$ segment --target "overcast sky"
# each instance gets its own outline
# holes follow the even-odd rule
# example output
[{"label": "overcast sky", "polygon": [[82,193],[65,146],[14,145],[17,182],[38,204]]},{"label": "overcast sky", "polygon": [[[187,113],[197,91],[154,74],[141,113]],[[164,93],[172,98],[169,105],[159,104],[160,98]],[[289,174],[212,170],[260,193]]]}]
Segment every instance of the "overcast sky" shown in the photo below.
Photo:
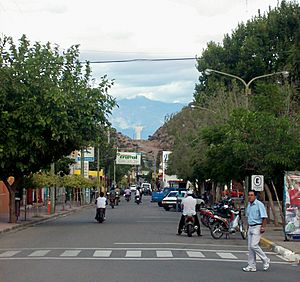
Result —
[{"label": "overcast sky", "polygon": [[[80,44],[81,58],[93,61],[141,58],[168,58],[200,56],[208,41],[221,42],[224,34],[229,33],[236,28],[239,22],[244,22],[256,15],[259,8],[263,12],[278,5],[276,0],[109,0],[0,0],[0,33],[11,36],[16,40],[26,33],[29,40],[56,43],[63,49],[75,44]],[[178,102],[187,103],[192,100],[194,89],[198,76],[194,60],[189,61],[155,62],[144,62],[101,64],[92,64],[93,75],[96,79],[105,74],[116,82],[110,94],[117,98],[128,98],[143,95],[151,99],[169,102]]]}]

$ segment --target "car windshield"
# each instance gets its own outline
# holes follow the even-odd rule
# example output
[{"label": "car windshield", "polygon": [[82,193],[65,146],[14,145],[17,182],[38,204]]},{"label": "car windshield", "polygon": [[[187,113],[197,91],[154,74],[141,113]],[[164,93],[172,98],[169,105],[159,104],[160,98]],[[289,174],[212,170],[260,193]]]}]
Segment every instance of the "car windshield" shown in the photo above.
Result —
[{"label": "car windshield", "polygon": [[179,192],[170,192],[167,197],[176,197],[178,193]]},{"label": "car windshield", "polygon": [[179,197],[185,197],[186,192],[185,194],[185,192],[181,192],[178,196]]}]

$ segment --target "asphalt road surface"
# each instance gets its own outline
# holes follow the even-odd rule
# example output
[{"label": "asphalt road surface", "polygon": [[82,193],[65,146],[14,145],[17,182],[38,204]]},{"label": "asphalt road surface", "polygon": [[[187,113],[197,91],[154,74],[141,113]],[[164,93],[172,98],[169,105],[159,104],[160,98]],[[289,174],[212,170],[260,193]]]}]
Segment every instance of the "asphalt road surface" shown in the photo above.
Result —
[{"label": "asphalt road surface", "polygon": [[170,282],[197,281],[273,281],[299,281],[300,268],[285,261],[274,253],[266,252],[271,260],[270,269],[266,272],[262,270],[262,263],[258,262],[258,271],[254,273],[244,273],[241,268],[247,265],[247,241],[242,239],[239,233],[228,239],[223,238],[218,240],[212,239],[207,228],[202,227],[203,237],[194,236],[190,238],[185,235],[177,236],[176,234],[180,213],[173,211],[168,212],[151,202],[149,197],[144,197],[142,205],[137,205],[132,201],[128,203],[122,199],[121,204],[114,209],[107,207],[107,220],[101,225],[94,220],[95,212],[94,208],[83,209],[79,212],[18,231],[14,231],[0,235],[0,282],[39,282],[70,281],[74,282],[95,281],[117,282],[150,281]]}]

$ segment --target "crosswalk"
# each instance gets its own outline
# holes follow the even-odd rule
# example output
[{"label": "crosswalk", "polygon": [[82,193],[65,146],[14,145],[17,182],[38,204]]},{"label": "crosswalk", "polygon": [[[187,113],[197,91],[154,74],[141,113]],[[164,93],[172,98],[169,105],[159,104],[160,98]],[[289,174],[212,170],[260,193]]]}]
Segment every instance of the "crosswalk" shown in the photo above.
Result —
[{"label": "crosswalk", "polygon": [[[35,249],[25,248],[23,249],[0,249],[0,260],[11,259],[88,259],[107,259],[118,260],[116,259],[125,260],[176,260],[205,260],[228,261],[247,261],[248,255],[247,251],[210,250],[204,249],[184,249],[174,248],[170,249],[164,248],[160,249],[150,248],[128,248],[130,249],[122,248],[104,248],[100,249],[86,248],[75,248],[65,249],[55,248]],[[272,262],[284,262],[282,258],[271,252],[267,252],[268,256],[271,257]]]}]

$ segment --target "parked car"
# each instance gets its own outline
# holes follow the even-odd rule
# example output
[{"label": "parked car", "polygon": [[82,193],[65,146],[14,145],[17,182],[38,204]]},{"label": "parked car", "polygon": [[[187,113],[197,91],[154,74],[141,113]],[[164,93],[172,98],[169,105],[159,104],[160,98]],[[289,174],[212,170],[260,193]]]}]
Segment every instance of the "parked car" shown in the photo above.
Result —
[{"label": "parked car", "polygon": [[222,192],[222,196],[229,196],[233,198],[240,198],[244,197],[244,192],[237,190],[233,189],[235,190],[228,191],[230,190],[226,190]]}]

